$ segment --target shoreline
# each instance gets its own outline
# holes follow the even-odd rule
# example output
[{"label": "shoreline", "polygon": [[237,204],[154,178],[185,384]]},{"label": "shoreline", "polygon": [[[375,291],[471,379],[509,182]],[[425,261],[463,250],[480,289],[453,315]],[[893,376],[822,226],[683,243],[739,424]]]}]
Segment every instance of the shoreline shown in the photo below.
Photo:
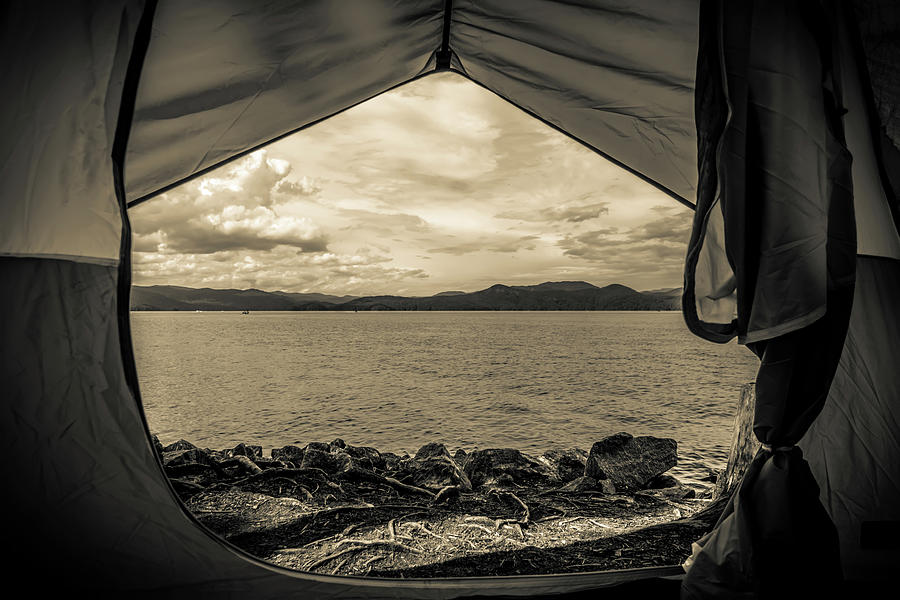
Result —
[{"label": "shoreline", "polygon": [[677,461],[675,440],[619,433],[595,442],[589,451],[557,448],[535,458],[510,447],[451,453],[440,442],[423,445],[414,455],[399,455],[369,447],[351,446],[340,440],[274,448],[265,456],[261,447],[242,443],[228,450],[201,449],[183,440],[164,447],[154,436],[154,443],[173,487],[188,509],[203,525],[233,544],[266,561],[292,569],[322,573],[382,577],[430,577],[556,573],[681,564],[690,554],[690,544],[713,526],[722,502],[713,499],[713,483],[699,494],[666,473]]}]

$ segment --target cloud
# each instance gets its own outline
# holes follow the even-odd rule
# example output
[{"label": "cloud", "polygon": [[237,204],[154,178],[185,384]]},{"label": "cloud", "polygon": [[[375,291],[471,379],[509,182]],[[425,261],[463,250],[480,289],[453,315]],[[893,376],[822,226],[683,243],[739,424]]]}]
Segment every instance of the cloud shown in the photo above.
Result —
[{"label": "cloud", "polygon": [[578,205],[566,204],[527,211],[507,211],[496,214],[496,218],[534,222],[545,222],[564,221],[572,223],[579,223],[601,217],[609,212],[609,202],[593,202],[595,203]]},{"label": "cloud", "polygon": [[690,212],[642,181],[462,77],[445,73],[417,80],[280,141],[132,209],[135,282],[356,294],[392,294],[429,295],[445,289],[480,289],[495,283],[527,284],[550,280],[583,279],[600,285],[616,282],[644,289],[675,286],[681,280],[681,262],[690,228]]},{"label": "cloud", "polygon": [[279,245],[291,246],[306,252],[327,251],[327,238],[311,219],[300,216],[278,214],[279,194],[295,198],[316,195],[319,190],[307,177],[294,182],[287,179],[291,171],[291,164],[285,160],[269,158],[263,149],[254,153],[217,173],[181,187],[147,203],[134,211],[135,251],[140,252],[165,250],[196,254],[208,254],[231,249],[269,250]]},{"label": "cloud", "polygon": [[648,282],[644,287],[652,287],[653,276],[665,275],[670,282],[678,281],[683,269],[683,262],[690,233],[693,213],[678,206],[657,205],[648,211],[657,217],[626,230],[614,227],[595,229],[577,234],[564,235],[556,244],[564,250],[564,255],[582,261],[589,261],[596,266],[598,271],[613,274],[620,278],[639,278]]}]

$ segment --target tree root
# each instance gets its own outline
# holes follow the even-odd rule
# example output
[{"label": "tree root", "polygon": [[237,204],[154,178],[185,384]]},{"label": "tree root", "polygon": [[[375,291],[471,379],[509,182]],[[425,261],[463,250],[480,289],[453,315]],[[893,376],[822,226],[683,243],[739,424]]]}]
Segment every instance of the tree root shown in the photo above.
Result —
[{"label": "tree root", "polygon": [[328,555],[310,564],[304,566],[305,570],[310,571],[337,558],[373,547],[385,547],[397,549],[416,554],[422,554],[422,551],[397,541],[385,540],[344,540],[337,545],[337,547],[348,544],[354,544],[355,546],[351,548],[346,548]]}]

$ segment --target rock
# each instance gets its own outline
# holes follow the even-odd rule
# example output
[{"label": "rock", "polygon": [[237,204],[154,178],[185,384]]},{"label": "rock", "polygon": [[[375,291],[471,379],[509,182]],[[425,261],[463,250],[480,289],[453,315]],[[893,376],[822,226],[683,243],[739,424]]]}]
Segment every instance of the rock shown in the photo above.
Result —
[{"label": "rock", "polygon": [[430,443],[420,448],[414,457],[402,462],[400,466],[400,473],[404,482],[420,487],[440,490],[448,486],[456,486],[464,490],[472,490],[472,485],[465,473],[450,456],[444,444]]},{"label": "rock", "polygon": [[227,476],[232,478],[243,477],[258,474],[263,470],[246,456],[238,455],[221,462],[219,466]]},{"label": "rock", "polygon": [[227,453],[231,456],[245,456],[252,459],[262,456],[262,447],[258,445],[247,445],[243,443],[240,443]]},{"label": "rock", "polygon": [[658,496],[676,500],[690,499],[696,497],[696,491],[692,488],[686,486],[673,476],[662,474],[652,479],[648,482],[645,490]]},{"label": "rock", "polygon": [[655,477],[648,481],[646,487],[648,489],[660,489],[669,488],[681,485],[681,482],[673,476],[665,474],[660,475]]},{"label": "rock", "polygon": [[674,466],[677,461],[677,442],[672,439],[648,436],[634,437],[627,433],[622,432],[607,437],[593,445],[586,463],[584,475],[600,480],[610,479],[618,492],[633,492],[645,488],[649,481]]},{"label": "rock", "polygon": [[587,452],[579,449],[571,448],[573,449],[552,449],[542,455],[538,460],[548,466],[560,481],[565,482],[569,482],[574,480],[583,476],[587,457]]},{"label": "rock", "polygon": [[610,495],[615,494],[616,491],[614,486],[610,480],[597,480],[591,477],[581,476],[570,481],[558,489],[559,492],[570,493],[599,492],[603,494]]},{"label": "rock", "polygon": [[731,494],[743,477],[746,470],[761,446],[753,431],[753,424],[755,409],[755,384],[749,383],[743,386],[738,403],[738,407],[733,424],[732,441],[727,466],[722,476],[717,478],[713,495],[714,499]]},{"label": "rock", "polygon": [[304,451],[311,449],[327,453],[331,451],[331,445],[321,442],[310,442],[304,449]]},{"label": "rock", "polygon": [[347,448],[347,444],[342,438],[337,438],[328,445],[332,451],[338,449],[343,449]]},{"label": "rock", "polygon": [[378,450],[372,447],[357,447],[348,445],[344,447],[344,451],[350,456],[352,464],[357,468],[369,470],[384,470],[386,465],[385,459],[381,455]]},{"label": "rock", "polygon": [[208,451],[194,447],[193,448],[182,450],[164,451],[163,456],[163,465],[168,468],[188,464],[200,464],[215,467],[219,463]]},{"label": "rock", "polygon": [[198,448],[193,444],[183,439],[178,441],[163,448],[163,452],[170,452],[190,450]]},{"label": "rock", "polygon": [[300,468],[314,468],[319,469],[330,475],[339,473],[347,469],[351,462],[350,457],[346,452],[341,451],[333,453],[313,448],[311,443],[304,451]]},{"label": "rock", "polygon": [[570,481],[557,490],[561,492],[572,493],[577,493],[595,490],[598,486],[597,480],[591,477],[582,476]]},{"label": "rock", "polygon": [[271,452],[272,459],[288,462],[297,467],[299,467],[303,459],[303,449],[297,446],[291,445],[287,445],[279,449],[273,448]]},{"label": "rock", "polygon": [[525,455],[518,450],[507,448],[505,449],[494,449],[476,450],[467,455],[463,468],[473,487],[512,484],[519,485],[546,485],[556,480],[555,475],[547,466]]},{"label": "rock", "polygon": [[722,470],[717,470],[709,469],[707,476],[700,478],[699,481],[713,483],[711,484],[716,484],[720,476],[721,478]]},{"label": "rock", "polygon": [[504,488],[515,487],[515,482],[511,474],[507,473],[502,473],[495,479],[492,485],[494,487],[500,487]]},{"label": "rock", "polygon": [[450,458],[449,452],[444,444],[433,442],[424,445],[416,452],[415,457],[417,459],[422,460],[435,457],[445,457]]},{"label": "rock", "polygon": [[692,488],[686,486],[679,483],[679,485],[660,489],[652,490],[653,493],[660,495],[673,500],[677,500],[692,499],[696,497],[696,491]]},{"label": "rock", "polygon": [[460,448],[454,453],[453,457],[454,461],[458,464],[463,464],[464,461],[467,455],[467,453],[464,449]]},{"label": "rock", "polygon": [[396,473],[402,468],[402,464],[410,458],[407,453],[402,456],[400,456],[394,453],[386,452],[381,454],[382,459],[385,461],[384,471]]}]

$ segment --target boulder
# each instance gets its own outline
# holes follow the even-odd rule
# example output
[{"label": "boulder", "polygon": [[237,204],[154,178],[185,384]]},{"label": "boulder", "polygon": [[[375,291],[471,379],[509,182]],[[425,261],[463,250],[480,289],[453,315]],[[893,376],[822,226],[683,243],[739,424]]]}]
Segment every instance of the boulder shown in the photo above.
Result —
[{"label": "boulder", "polygon": [[258,445],[247,445],[243,443],[240,443],[227,453],[231,456],[245,456],[251,459],[254,459],[262,456],[262,447]]},{"label": "boulder", "polygon": [[538,460],[550,468],[550,469],[561,482],[569,482],[574,480],[583,476],[587,457],[587,452],[579,449],[572,448],[570,449],[552,449],[543,454]]},{"label": "boulder", "polygon": [[522,486],[529,485],[545,485],[556,480],[555,474],[551,472],[550,468],[515,449],[506,448],[504,449],[493,449],[477,450],[468,454],[463,465],[463,471],[468,477],[473,487],[490,486],[505,486],[511,484]]},{"label": "boulder", "polygon": [[304,451],[300,468],[314,468],[319,469],[330,475],[339,473],[347,469],[351,461],[349,454],[343,451],[333,452],[335,453],[320,450],[314,447],[310,444]]},{"label": "boulder", "polygon": [[440,490],[449,486],[454,486],[467,491],[472,489],[472,485],[465,473],[452,458],[444,445],[436,443],[430,443],[420,448],[414,457],[403,461],[400,465],[400,474],[404,482],[420,487]]},{"label": "boulder", "polygon": [[164,466],[168,468],[188,464],[199,464],[215,467],[219,462],[206,450],[193,447],[194,448],[182,450],[164,451],[162,456]]},{"label": "boulder", "polygon": [[291,445],[287,445],[280,448],[272,448],[271,455],[273,459],[291,463],[298,468],[303,461],[303,449],[297,446]]},{"label": "boulder", "polygon": [[632,492],[644,489],[649,481],[673,467],[677,461],[677,442],[673,439],[648,436],[634,437],[627,433],[622,432],[607,437],[593,445],[585,465],[584,475],[600,480],[609,479],[613,484],[618,492]]},{"label": "boulder", "polygon": [[675,500],[680,500],[694,498],[696,497],[696,490],[686,486],[673,476],[662,474],[652,479],[647,483],[646,490],[656,495]]},{"label": "boulder", "polygon": [[350,456],[352,465],[357,468],[373,471],[376,470],[384,470],[386,465],[385,460],[377,449],[373,447],[355,446],[346,445],[343,450]]},{"label": "boulder", "polygon": [[592,477],[582,476],[570,481],[558,489],[557,491],[569,493],[578,493],[595,490],[598,486],[598,481]]},{"label": "boulder", "polygon": [[674,487],[681,485],[681,482],[673,476],[665,474],[661,474],[648,481],[646,485],[646,489],[662,489]]},{"label": "boulder", "polygon": [[168,452],[183,451],[187,450],[196,449],[197,447],[192,443],[182,439],[167,446],[163,447],[162,452]]},{"label": "boulder", "polygon": [[453,456],[454,459],[457,464],[463,464],[466,457],[467,453],[464,449],[460,448],[456,450]]},{"label": "boulder", "polygon": [[591,492],[596,493],[598,492],[607,495],[615,494],[616,491],[614,485],[608,480],[597,480],[591,477],[581,476],[570,481],[555,491],[567,493],[582,493]]},{"label": "boulder", "polygon": [[397,473],[405,462],[409,460],[409,455],[405,453],[401,456],[397,454],[389,452],[381,453],[380,455],[385,462],[384,470],[388,472]]},{"label": "boulder", "polygon": [[418,449],[415,455],[416,459],[422,460],[435,457],[446,457],[450,458],[449,452],[444,444],[435,442],[432,442],[424,445]]}]

